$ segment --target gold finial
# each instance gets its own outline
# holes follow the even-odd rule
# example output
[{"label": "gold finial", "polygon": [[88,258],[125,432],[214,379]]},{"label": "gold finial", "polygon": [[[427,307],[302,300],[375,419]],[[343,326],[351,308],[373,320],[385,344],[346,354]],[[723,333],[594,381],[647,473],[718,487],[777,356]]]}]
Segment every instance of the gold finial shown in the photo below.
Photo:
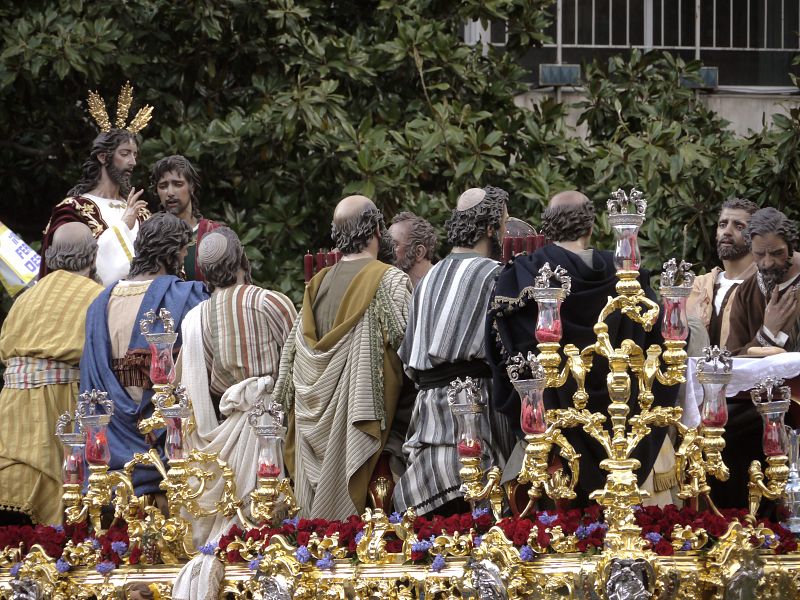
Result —
[{"label": "gold finial", "polygon": [[[125,123],[128,116],[133,99],[133,86],[127,81],[121,89],[118,97],[115,127],[127,130],[134,135],[145,128],[151,119],[153,108],[147,105],[140,109],[126,127]],[[103,98],[95,91],[90,91],[88,99],[89,112],[97,124],[101,132],[108,132],[112,127]]]}]

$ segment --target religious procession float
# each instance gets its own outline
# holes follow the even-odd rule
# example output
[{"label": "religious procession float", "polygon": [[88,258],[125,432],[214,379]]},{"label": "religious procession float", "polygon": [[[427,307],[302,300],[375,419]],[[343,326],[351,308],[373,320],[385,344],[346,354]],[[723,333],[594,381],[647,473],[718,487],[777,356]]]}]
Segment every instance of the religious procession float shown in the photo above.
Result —
[{"label": "religious procession float", "polygon": [[[779,379],[765,378],[749,391],[763,422],[764,465],[755,460],[748,469],[749,509],[718,511],[711,498],[709,481],[731,476],[722,459],[727,411],[725,398],[736,364],[725,349],[707,347],[688,376],[686,299],[694,278],[685,262],[668,261],[661,276],[662,307],[646,296],[639,282],[638,231],[645,217],[646,202],[638,192],[616,191],[608,202],[610,223],[616,236],[617,297],[609,297],[594,326],[595,342],[584,348],[561,344],[560,304],[570,292],[570,279],[562,267],[544,265],[530,293],[538,305],[537,352],[511,357],[508,374],[521,399],[521,425],[528,446],[517,482],[527,487],[526,507],[511,511],[499,468],[483,464],[479,420],[483,407],[471,378],[453,381],[448,396],[457,424],[463,498],[472,505],[472,513],[430,518],[386,512],[379,506],[340,522],[301,517],[283,467],[284,414],[279,405],[260,405],[249,417],[259,440],[256,489],[244,499],[237,494],[234,472],[217,456],[188,448],[185,441],[193,424],[191,400],[175,382],[172,346],[176,339],[169,314],[153,314],[141,325],[151,347],[155,415],[141,431],[166,428],[166,465],[155,450],[135,456],[121,471],[110,471],[106,428],[113,417],[113,405],[101,389],[81,394],[75,415],[64,414],[56,431],[64,447],[63,477],[64,527],[7,528],[0,540],[0,598],[170,598],[180,569],[196,556],[214,556],[226,566],[219,593],[222,598],[490,599],[525,598],[635,600],[766,598],[800,598],[800,557],[794,535],[800,531],[800,483],[797,434],[783,424],[792,393]],[[675,477],[684,507],[642,507],[646,494],[638,485],[633,449],[657,427],[671,427],[677,432]],[[582,510],[537,510],[548,496],[556,508],[575,496],[579,474],[578,455],[563,432],[579,427],[604,448],[605,485],[591,494],[594,505]],[[650,331],[663,308],[663,346],[640,347],[628,340],[613,348],[605,320],[616,311]],[[686,425],[681,408],[657,405],[653,385],[676,386],[686,382],[689,375],[702,387],[698,423]],[[164,511],[134,494],[133,477],[139,468],[156,468],[160,473],[169,511]],[[587,410],[586,376],[600,359],[608,363],[608,405],[602,413]],[[192,542],[193,521],[216,515],[236,522],[216,541],[196,548]],[[571,407],[545,411],[542,391],[563,386],[570,379],[576,384]],[[758,516],[764,499],[783,505],[782,523]],[[552,453],[559,453],[563,468],[549,468]],[[217,493],[211,505],[202,498],[213,490]]]}]

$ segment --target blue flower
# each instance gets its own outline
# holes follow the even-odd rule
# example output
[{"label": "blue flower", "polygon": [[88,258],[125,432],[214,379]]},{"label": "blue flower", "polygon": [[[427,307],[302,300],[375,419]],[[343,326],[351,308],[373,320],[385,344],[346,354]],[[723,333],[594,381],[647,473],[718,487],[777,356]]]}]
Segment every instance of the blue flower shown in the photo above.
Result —
[{"label": "blue flower", "polygon": [[217,547],[217,542],[209,542],[198,548],[199,552],[205,555],[214,555]]},{"label": "blue flower", "polygon": [[596,521],[586,525],[582,525],[577,528],[575,534],[579,540],[587,539],[592,533],[598,529],[608,529],[608,525],[597,521]]},{"label": "blue flower", "polygon": [[767,549],[773,546],[775,541],[776,537],[777,536],[766,534],[765,539],[761,547]]},{"label": "blue flower", "polygon": [[360,530],[362,531],[357,532],[355,536],[355,541],[357,545],[361,540],[365,534],[364,530]]},{"label": "blue flower", "polygon": [[111,561],[102,561],[96,566],[96,571],[102,575],[106,575],[113,571],[116,567],[115,563]]},{"label": "blue flower", "polygon": [[56,562],[56,570],[60,573],[66,573],[71,569],[71,565],[67,561],[60,557]]},{"label": "blue flower", "polygon": [[99,541],[95,538],[87,538],[83,541],[90,541],[94,549],[100,549],[101,545]]},{"label": "blue flower", "polygon": [[126,553],[128,548],[126,543],[121,541],[115,541],[111,543],[111,549],[120,556],[122,556]]},{"label": "blue flower", "polygon": [[489,513],[489,509],[487,508],[478,508],[472,511],[472,517],[473,519],[477,519],[482,516]]},{"label": "blue flower", "polygon": [[436,572],[440,572],[444,568],[445,564],[445,558],[440,554],[436,555],[431,565],[431,571]]},{"label": "blue flower", "polygon": [[55,525],[53,526],[54,530],[58,533],[62,533],[64,531],[64,527],[61,525]]},{"label": "blue flower", "polygon": [[550,515],[547,511],[543,511],[538,517],[538,521],[543,525],[548,526],[554,523],[558,519],[558,515]]},{"label": "blue flower", "polygon": [[412,546],[412,552],[426,552],[433,547],[432,536],[430,540],[422,540],[415,542]]},{"label": "blue flower", "polygon": [[688,551],[691,549],[691,545],[690,541],[685,541],[682,546],[681,549],[681,551]]},{"label": "blue flower", "polygon": [[520,550],[520,560],[527,562],[533,561],[535,557],[535,553],[531,547],[527,545],[522,546]]},{"label": "blue flower", "polygon": [[324,556],[316,561],[316,567],[320,569],[327,570],[332,570],[334,566],[334,562],[333,561],[330,553],[326,552]]},{"label": "blue flower", "polygon": [[22,563],[21,562],[17,562],[11,567],[10,572],[11,576],[13,577],[17,577],[19,571],[22,565]]},{"label": "blue flower", "polygon": [[644,537],[654,545],[661,541],[663,536],[660,534],[656,532],[648,532]]},{"label": "blue flower", "polygon": [[480,546],[482,542],[482,535],[478,535],[474,537],[473,542],[473,546],[476,548]]},{"label": "blue flower", "polygon": [[298,562],[305,564],[311,559],[311,555],[306,545],[298,547],[295,553],[295,556]]},{"label": "blue flower", "polygon": [[393,512],[389,517],[389,522],[393,524],[397,524],[401,522],[402,520],[402,516],[401,514],[397,512]]},{"label": "blue flower", "polygon": [[295,527],[297,527],[297,526],[299,522],[299,517],[294,517],[292,518],[288,518],[283,520],[282,523],[284,525],[291,525]]},{"label": "blue flower", "polygon": [[253,571],[254,571],[258,570],[260,563],[263,558],[262,554],[258,554],[257,556],[248,563],[248,568]]}]

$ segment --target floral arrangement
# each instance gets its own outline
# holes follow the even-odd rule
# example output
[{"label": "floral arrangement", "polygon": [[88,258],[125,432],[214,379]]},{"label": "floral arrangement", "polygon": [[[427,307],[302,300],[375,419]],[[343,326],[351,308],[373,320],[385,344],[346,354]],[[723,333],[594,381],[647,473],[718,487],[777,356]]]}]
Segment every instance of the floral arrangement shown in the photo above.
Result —
[{"label": "floral arrangement", "polygon": [[[508,517],[495,522],[488,509],[478,509],[470,513],[416,518],[413,528],[417,541],[412,544],[410,560],[414,563],[429,563],[434,570],[443,566],[443,557],[430,553],[437,535],[469,534],[477,547],[483,536],[496,524],[519,551],[522,561],[530,561],[540,554],[570,551],[592,554],[602,550],[607,528],[599,505],[581,509],[536,512],[525,518]],[[121,564],[140,564],[142,551],[140,547],[130,548],[126,525],[115,525],[98,537],[90,536],[86,522],[75,526],[0,527],[0,547],[7,550],[19,549],[19,560],[37,543],[49,556],[58,557],[56,568],[63,573],[73,567],[65,550],[81,543],[90,542],[95,550],[96,570],[105,575]],[[273,535],[280,535],[297,548],[294,556],[302,563],[312,562],[319,568],[333,568],[333,562],[329,553],[315,560],[307,545],[313,538],[336,537],[339,548],[346,549],[347,558],[355,559],[357,545],[363,534],[364,524],[360,517],[352,516],[343,521],[329,521],[322,519],[287,519],[276,526],[265,526],[245,531],[235,525],[216,542],[205,545],[200,551],[207,554],[215,554],[229,563],[245,563],[238,550],[229,548],[231,542],[253,540],[268,546]],[[635,517],[649,548],[659,555],[672,555],[676,551],[689,550],[688,542],[678,548],[672,537],[676,526],[706,530],[709,541],[702,550],[707,550],[723,535],[734,520],[744,521],[745,509],[725,509],[720,516],[713,513],[668,505],[662,508],[653,506],[636,508]],[[763,547],[779,555],[797,550],[797,542],[791,532],[776,522],[761,518],[758,523],[774,532]],[[386,537],[386,550],[391,553],[402,553],[403,541],[391,534]],[[400,523],[401,515],[394,513],[388,519],[394,523]]]}]

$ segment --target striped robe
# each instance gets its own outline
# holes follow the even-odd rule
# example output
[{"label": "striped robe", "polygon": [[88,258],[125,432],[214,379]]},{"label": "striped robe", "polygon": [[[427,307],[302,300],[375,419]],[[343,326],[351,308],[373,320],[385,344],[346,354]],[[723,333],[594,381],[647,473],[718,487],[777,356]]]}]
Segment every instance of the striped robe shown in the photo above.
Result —
[{"label": "striped robe", "polygon": [[251,285],[236,285],[227,288],[215,290],[209,300],[202,304],[203,344],[206,364],[208,368],[210,388],[213,396],[221,397],[228,388],[249,378],[270,375],[276,378],[282,349],[296,317],[295,307],[285,295]]},{"label": "striped robe", "polygon": [[[418,371],[426,371],[443,364],[485,358],[484,323],[489,299],[499,267],[497,262],[474,253],[453,254],[436,264],[414,290],[407,331],[398,353],[411,379],[418,380]],[[394,495],[395,508],[401,512],[412,506],[419,514],[424,514],[461,495],[459,474],[460,464],[456,451],[456,424],[446,398],[448,386],[418,391],[404,448],[409,467],[398,483]],[[491,379],[478,378],[482,400],[487,406],[482,422],[482,434],[488,454],[484,454],[485,463],[503,467],[513,444],[513,436],[504,415],[487,413]]]}]

